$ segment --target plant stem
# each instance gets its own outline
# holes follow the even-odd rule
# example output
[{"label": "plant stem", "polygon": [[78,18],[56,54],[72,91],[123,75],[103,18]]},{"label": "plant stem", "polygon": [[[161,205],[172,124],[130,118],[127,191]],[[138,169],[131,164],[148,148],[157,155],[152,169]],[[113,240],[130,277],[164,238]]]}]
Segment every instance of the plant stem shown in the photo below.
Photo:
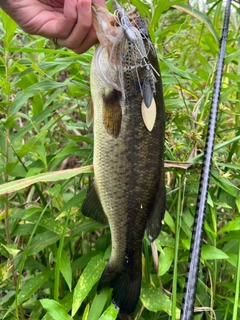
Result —
[{"label": "plant stem", "polygon": [[[10,245],[11,243],[11,239],[10,235],[8,219],[9,217],[9,202],[8,193],[5,197],[5,225],[6,235],[7,245]],[[9,160],[9,130],[10,129],[6,128],[5,135],[5,180],[6,184],[8,182],[8,178],[7,167]],[[5,53],[5,70],[6,83],[8,80],[8,67],[9,55],[7,50]],[[6,121],[9,115],[9,110],[10,96],[8,93],[6,96]]]},{"label": "plant stem", "polygon": [[66,220],[63,231],[61,237],[58,250],[57,253],[55,269],[54,292],[54,300],[57,301],[58,301],[59,293],[60,268],[61,258],[63,247],[65,236],[69,220],[70,216],[70,210],[68,210],[67,213]]},{"label": "plant stem", "polygon": [[182,178],[180,174],[179,173],[178,180],[178,184],[179,188],[178,191],[177,210],[176,216],[175,231],[175,241],[174,260],[174,268],[173,281],[172,300],[172,320],[176,320],[176,309],[177,309],[176,305],[177,301],[177,289],[178,269],[178,250],[179,244],[180,226],[180,222],[182,198]]},{"label": "plant stem", "polygon": [[233,316],[233,320],[237,320],[238,314],[238,310],[239,310],[238,306],[239,302],[240,286],[240,240],[238,246],[239,246],[238,251],[238,258],[236,272],[236,283],[235,296],[234,303]]}]

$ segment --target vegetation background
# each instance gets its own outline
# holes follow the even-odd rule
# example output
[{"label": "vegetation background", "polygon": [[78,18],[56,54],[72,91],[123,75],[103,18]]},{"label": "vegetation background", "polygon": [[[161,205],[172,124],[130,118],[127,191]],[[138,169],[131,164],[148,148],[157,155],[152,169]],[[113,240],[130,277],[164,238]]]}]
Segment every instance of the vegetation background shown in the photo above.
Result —
[{"label": "vegetation background", "polygon": [[[0,36],[0,198],[0,319],[57,319],[109,320],[116,319],[117,312],[111,304],[111,292],[107,288],[98,295],[95,288],[110,255],[110,232],[108,226],[102,226],[84,217],[80,209],[92,176],[93,132],[86,124],[86,108],[90,99],[89,74],[94,47],[81,56],[62,48],[55,48],[49,40],[24,34],[8,16],[1,11]],[[151,5],[145,1],[131,0],[148,22],[150,34],[158,52],[162,76],[166,108],[166,164],[167,210],[162,232],[155,243],[160,258],[153,258],[150,242],[144,238],[143,257],[143,281],[141,295],[134,318],[140,320],[175,319],[179,318],[187,265],[203,153],[224,12],[224,1],[208,1],[200,13],[197,3],[194,10],[187,1],[153,0]],[[240,15],[239,3],[233,0],[226,55],[211,178],[195,307],[195,319],[240,319],[240,301],[239,297],[240,275],[240,143]]]}]

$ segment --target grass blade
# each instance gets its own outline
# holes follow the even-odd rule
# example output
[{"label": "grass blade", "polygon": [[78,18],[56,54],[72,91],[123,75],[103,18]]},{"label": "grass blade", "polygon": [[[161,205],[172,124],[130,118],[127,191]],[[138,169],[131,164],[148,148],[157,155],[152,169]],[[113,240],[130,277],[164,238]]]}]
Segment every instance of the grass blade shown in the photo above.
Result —
[{"label": "grass blade", "polygon": [[92,258],[85,269],[80,277],[78,282],[74,290],[73,299],[72,312],[72,316],[74,316],[84,300],[92,288],[95,283],[99,280],[106,265],[106,262],[102,260],[102,255],[100,254]]},{"label": "grass blade", "polygon": [[217,45],[219,45],[219,38],[213,25],[211,21],[208,16],[193,8],[187,5],[183,4],[179,4],[177,5],[173,5],[173,7],[180,11],[187,13],[198,19],[200,21],[204,23],[212,35],[215,40]]},{"label": "grass blade", "polygon": [[87,173],[92,173],[93,171],[93,166],[89,165],[91,166],[87,166],[78,168],[64,170],[45,173],[40,174],[36,176],[9,182],[1,185],[0,188],[0,195],[5,195],[23,189],[32,185],[38,182],[53,182],[61,180],[66,180],[74,177],[80,174]]},{"label": "grass blade", "polygon": [[59,302],[49,299],[42,299],[40,301],[44,309],[48,311],[48,312],[54,320],[60,320],[58,319],[65,320],[73,320],[73,318],[69,315],[67,313],[64,308]]}]

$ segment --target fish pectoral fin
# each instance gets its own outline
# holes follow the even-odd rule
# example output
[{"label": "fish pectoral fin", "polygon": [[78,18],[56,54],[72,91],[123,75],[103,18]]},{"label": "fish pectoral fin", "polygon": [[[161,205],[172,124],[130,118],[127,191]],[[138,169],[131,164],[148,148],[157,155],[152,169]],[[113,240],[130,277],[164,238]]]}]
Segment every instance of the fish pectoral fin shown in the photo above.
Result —
[{"label": "fish pectoral fin", "polygon": [[164,170],[161,174],[160,181],[156,195],[153,207],[147,221],[146,232],[149,239],[152,242],[157,238],[161,230],[162,222],[164,218],[165,211],[166,205],[166,194],[165,183],[165,179]]},{"label": "fish pectoral fin", "polygon": [[121,126],[122,116],[122,112],[121,107],[119,103],[120,98],[119,93],[118,91],[112,88],[106,88],[106,93],[102,96],[103,100],[103,120],[104,126],[108,134],[109,134],[115,138],[117,138],[120,132]]},{"label": "fish pectoral fin", "polygon": [[108,224],[108,222],[107,218],[105,214],[98,195],[94,184],[90,187],[90,188],[84,201],[83,202],[81,210],[84,216],[89,217],[102,224]]}]

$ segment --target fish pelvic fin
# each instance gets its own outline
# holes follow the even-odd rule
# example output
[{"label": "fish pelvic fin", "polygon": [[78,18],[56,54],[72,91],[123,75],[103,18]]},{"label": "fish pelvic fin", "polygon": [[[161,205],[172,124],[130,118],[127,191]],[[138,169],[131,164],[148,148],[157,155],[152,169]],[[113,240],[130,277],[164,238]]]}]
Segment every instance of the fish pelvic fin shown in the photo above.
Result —
[{"label": "fish pelvic fin", "polygon": [[139,299],[141,287],[142,272],[141,271],[141,262],[138,264],[137,271],[135,266],[133,271],[130,268],[126,267],[120,272],[116,270],[115,266],[114,266],[109,262],[104,271],[100,280],[98,287],[98,291],[105,287],[113,287],[112,296],[112,301],[115,307],[119,311],[119,315],[126,316],[130,315],[133,313]]}]

